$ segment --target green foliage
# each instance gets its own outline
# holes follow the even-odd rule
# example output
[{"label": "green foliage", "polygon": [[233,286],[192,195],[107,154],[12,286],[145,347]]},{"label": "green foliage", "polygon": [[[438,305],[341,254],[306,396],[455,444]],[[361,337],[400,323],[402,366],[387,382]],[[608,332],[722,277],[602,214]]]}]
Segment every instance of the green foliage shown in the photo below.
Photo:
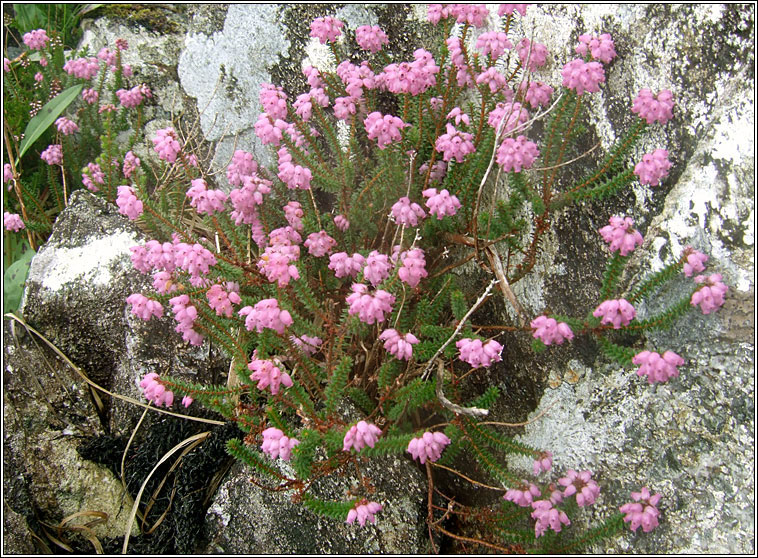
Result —
[{"label": "green foliage", "polygon": [[335,411],[337,405],[343,396],[348,379],[348,375],[352,367],[352,357],[346,356],[341,359],[339,363],[335,368],[330,378],[324,393],[325,397],[325,412],[329,414]]},{"label": "green foliage", "polygon": [[33,249],[27,249],[18,259],[5,270],[3,283],[4,297],[4,304],[6,311],[16,312],[20,304],[24,285],[29,269],[31,260],[36,253]]},{"label": "green foliage", "polygon": [[41,137],[41,136],[78,96],[83,88],[82,84],[71,87],[63,91],[47,103],[29,122],[24,132],[24,137],[19,146],[19,153],[16,162],[18,164],[20,159],[34,142]]},{"label": "green foliage", "polygon": [[468,310],[468,305],[463,294],[460,290],[456,289],[451,291],[450,295],[450,299],[451,309],[453,313],[454,318],[459,321],[464,317]]},{"label": "green foliage", "polygon": [[491,386],[486,389],[484,393],[478,397],[467,404],[468,407],[473,407],[480,408],[489,409],[500,396],[500,390],[495,386]]},{"label": "green foliage", "polygon": [[385,436],[380,437],[376,442],[373,448],[367,446],[362,449],[360,454],[371,457],[385,456],[394,454],[401,455],[405,453],[411,440],[415,436],[412,434],[407,435]]},{"label": "green foliage", "polygon": [[355,500],[348,502],[335,502],[322,500],[313,496],[308,493],[304,493],[302,497],[302,501],[305,507],[320,515],[344,522],[350,510],[354,508],[357,501]]},{"label": "green foliage", "polygon": [[238,439],[232,439],[227,441],[226,446],[227,452],[232,456],[242,461],[262,474],[271,479],[278,480],[282,477],[278,472],[267,463],[265,458],[257,451],[245,445]]},{"label": "green foliage", "polygon": [[652,294],[665,283],[671,280],[681,272],[685,261],[681,259],[669,264],[659,271],[649,276],[636,287],[626,298],[632,305],[640,300],[644,300]]},{"label": "green foliage", "polygon": [[604,353],[618,362],[625,366],[632,366],[632,359],[637,352],[632,349],[615,344],[602,335],[598,337],[599,346]]},{"label": "green foliage", "polygon": [[389,410],[386,416],[391,420],[398,420],[403,414],[436,400],[436,378],[429,381],[424,381],[420,378],[416,378],[407,385],[400,389],[395,393],[393,399],[397,402]]},{"label": "green foliage", "polygon": [[347,392],[347,393],[350,398],[364,413],[368,415],[372,413],[376,406],[374,402],[363,389],[356,387],[350,387]]},{"label": "green foliage", "polygon": [[600,299],[604,301],[611,298],[618,285],[618,282],[625,265],[628,260],[629,256],[622,256],[619,251],[613,252],[613,254],[608,263],[603,276],[603,280],[600,295]]},{"label": "green foliage", "polygon": [[293,448],[291,461],[292,465],[297,475],[300,479],[306,480],[310,478],[312,473],[312,466],[316,456],[316,450],[322,442],[322,439],[318,432],[306,429],[299,433],[298,440],[300,443]]},{"label": "green foliage", "polygon": [[401,372],[401,364],[399,360],[391,359],[384,362],[379,369],[378,374],[378,386],[380,390],[385,390],[392,384],[394,380]]}]

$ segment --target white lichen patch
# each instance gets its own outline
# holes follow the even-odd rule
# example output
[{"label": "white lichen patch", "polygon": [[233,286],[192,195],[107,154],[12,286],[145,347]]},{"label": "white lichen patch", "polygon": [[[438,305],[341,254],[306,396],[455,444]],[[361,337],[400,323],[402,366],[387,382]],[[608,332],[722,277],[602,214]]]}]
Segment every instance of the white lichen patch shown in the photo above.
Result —
[{"label": "white lichen patch", "polygon": [[39,252],[32,261],[30,269],[30,277],[42,277],[42,287],[52,291],[57,291],[66,285],[71,283],[86,284],[93,286],[101,286],[109,284],[111,280],[110,266],[115,261],[130,254],[129,248],[139,243],[134,233],[122,232],[111,236],[93,238],[86,245],[72,248],[57,247],[55,250],[50,247]]}]

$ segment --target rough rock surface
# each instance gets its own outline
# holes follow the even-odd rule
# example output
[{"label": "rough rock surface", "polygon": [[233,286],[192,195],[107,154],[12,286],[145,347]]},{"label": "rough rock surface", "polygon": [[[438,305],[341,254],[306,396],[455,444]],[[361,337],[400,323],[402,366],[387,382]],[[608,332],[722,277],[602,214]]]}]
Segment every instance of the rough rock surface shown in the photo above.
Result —
[{"label": "rough rock surface", "polygon": [[[426,554],[429,540],[425,526],[426,510],[426,494],[423,474],[406,460],[395,457],[368,460],[361,472],[371,479],[377,490],[371,499],[385,506],[376,516],[376,524],[361,526],[316,515],[301,504],[292,503],[289,492],[275,492],[263,489],[250,482],[250,471],[238,463],[234,466],[209,509],[206,517],[205,530],[209,539],[205,552],[232,554],[390,554]],[[358,481],[350,476],[339,477],[333,476],[313,487],[313,495],[327,501],[344,501],[348,490],[358,487]],[[294,473],[285,463],[281,471],[291,477]]]},{"label": "rough rock surface", "polygon": [[[672,89],[677,102],[674,121],[649,131],[636,156],[662,146],[670,151],[674,165],[668,179],[657,190],[638,186],[613,201],[589,204],[557,216],[556,229],[531,279],[516,284],[516,292],[529,312],[582,313],[595,303],[607,252],[596,232],[613,213],[631,213],[646,238],[645,254],[634,259],[629,278],[640,277],[678,256],[687,244],[710,254],[709,270],[722,273],[730,287],[725,307],[715,315],[690,314],[667,332],[648,334],[634,345],[675,350],[687,360],[679,379],[653,388],[631,371],[609,364],[586,339],[535,357],[523,337],[506,337],[504,362],[481,380],[505,388],[507,403],[496,409],[510,421],[506,408],[550,410],[526,428],[522,440],[555,453],[555,470],[591,468],[604,489],[595,510],[578,516],[575,523],[612,512],[643,484],[663,494],[661,526],[651,534],[619,537],[601,544],[595,552],[686,553],[755,552],[754,511],[754,378],[754,5],[628,5],[531,6],[521,25],[525,34],[547,45],[553,56],[542,77],[555,84],[578,34],[611,32],[620,58],[611,65],[602,93],[592,97],[587,150],[599,141],[606,148],[631,123],[630,105],[639,88]],[[194,7],[166,44],[150,54],[153,66],[179,78],[179,85],[168,83],[153,117],[165,119],[172,108],[192,112],[195,98],[205,139],[218,142],[214,165],[223,167],[235,144],[266,159],[251,130],[258,113],[258,85],[265,80],[284,85],[291,95],[306,90],[298,69],[304,52],[315,66],[326,62],[317,40],[308,38],[308,21],[331,12],[351,26],[376,23],[395,30],[392,47],[410,54],[427,32],[424,7],[400,8],[297,6],[208,6]],[[109,332],[157,325],[134,323],[122,299],[141,285],[124,286],[113,298],[98,299],[97,291],[121,276],[129,245],[138,243],[136,231],[121,219],[107,245],[96,231],[83,245],[67,244],[67,236],[78,228],[76,220],[61,226],[57,242],[62,261],[40,254],[32,265],[40,275],[27,289],[28,320],[50,318],[45,332],[105,386],[117,385],[137,396],[135,380],[144,370],[129,369],[131,359],[153,367],[146,346],[131,344]],[[257,506],[273,497],[245,481],[245,472],[239,468],[221,489],[208,520],[209,551],[272,552],[271,548],[233,546],[246,539],[259,545],[266,530],[276,536],[276,520],[291,523],[294,540],[320,540],[336,530],[333,524],[283,500],[265,514]],[[388,506],[360,544],[346,536],[328,547],[281,543],[281,551],[389,552],[394,549],[380,537],[383,521],[390,531],[421,515],[411,506],[396,520]],[[75,319],[82,284],[92,288],[98,303],[87,323]],[[107,20],[97,20],[92,44],[125,33]],[[25,491],[21,461],[4,481],[4,490]],[[423,534],[411,532],[395,552],[423,552]],[[159,35],[130,27],[135,54]],[[74,385],[70,412],[85,413],[87,394]],[[504,306],[490,305],[483,310],[491,320],[511,320]],[[187,355],[167,361],[167,368],[197,369]],[[683,281],[660,298],[664,304],[687,287]],[[46,290],[52,302],[35,307],[34,296]],[[104,206],[92,226],[117,214]],[[411,475],[405,488],[412,495],[421,481]],[[580,176],[596,158],[596,154],[577,164]],[[291,510],[289,519],[276,519],[277,509]],[[42,413],[42,399],[32,397],[35,413]],[[242,530],[232,539],[226,533],[237,525]],[[117,418],[114,429],[129,421]]]}]

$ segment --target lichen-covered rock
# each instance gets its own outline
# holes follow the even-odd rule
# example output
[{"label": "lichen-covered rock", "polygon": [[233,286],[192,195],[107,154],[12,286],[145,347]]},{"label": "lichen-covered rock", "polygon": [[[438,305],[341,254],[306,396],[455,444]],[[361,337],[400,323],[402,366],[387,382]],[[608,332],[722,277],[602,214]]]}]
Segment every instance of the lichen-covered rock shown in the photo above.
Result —
[{"label": "lichen-covered rock", "polygon": [[[407,460],[395,457],[368,460],[362,472],[377,489],[370,499],[382,504],[383,508],[376,516],[376,525],[368,524],[362,526],[316,515],[300,503],[292,503],[290,492],[265,490],[250,481],[250,470],[236,463],[207,512],[205,529],[209,542],[203,553],[245,554],[418,554],[427,552],[429,537],[425,523],[427,513],[425,484],[423,474]],[[315,496],[328,501],[343,501],[347,499],[347,491],[358,487],[358,481],[351,475],[342,476],[335,474],[316,482],[312,489]],[[286,463],[281,466],[281,471],[291,477],[295,474]]]}]

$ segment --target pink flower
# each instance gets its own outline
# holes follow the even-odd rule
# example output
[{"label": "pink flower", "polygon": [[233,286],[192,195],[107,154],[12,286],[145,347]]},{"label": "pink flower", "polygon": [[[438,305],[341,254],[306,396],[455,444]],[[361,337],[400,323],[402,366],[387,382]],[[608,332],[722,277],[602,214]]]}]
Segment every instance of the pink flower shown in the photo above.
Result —
[{"label": "pink flower", "polygon": [[311,233],[306,240],[304,244],[310,254],[316,257],[320,257],[329,253],[338,243],[331,237],[323,229],[317,233]]},{"label": "pink flower", "polygon": [[217,315],[231,318],[233,314],[232,304],[240,304],[241,300],[239,293],[239,285],[232,282],[228,282],[225,289],[221,284],[214,284],[206,293],[209,306],[215,311]]},{"label": "pink flower", "polygon": [[437,152],[443,153],[443,161],[449,161],[452,159],[460,163],[462,163],[466,155],[473,152],[475,149],[472,141],[473,137],[471,134],[457,130],[449,123],[446,126],[446,133],[437,138],[435,144],[435,148]]},{"label": "pink flower", "polygon": [[693,294],[691,300],[691,305],[695,306],[699,305],[703,314],[706,315],[719,309],[724,303],[724,296],[728,288],[722,281],[722,274],[712,274],[706,278],[703,274],[695,277],[695,282],[704,285]]},{"label": "pink flower", "polygon": [[686,261],[683,266],[683,270],[686,277],[691,277],[695,273],[703,272],[705,268],[705,264],[710,257],[689,247],[685,247]]},{"label": "pink flower", "polygon": [[284,182],[289,189],[309,189],[312,177],[311,169],[297,165],[292,164],[292,157],[286,147],[282,147],[278,152],[278,168],[279,172],[277,176]]},{"label": "pink flower", "polygon": [[631,495],[635,502],[622,505],[619,510],[625,514],[624,521],[630,523],[630,529],[635,532],[641,525],[645,533],[649,532],[654,528],[659,525],[658,518],[661,512],[656,508],[661,496],[660,492],[652,496],[647,487],[643,487],[640,492],[632,492]]},{"label": "pink flower", "polygon": [[11,68],[11,62],[9,59],[5,58],[4,58],[3,62],[4,70],[5,73],[9,72]]},{"label": "pink flower", "polygon": [[167,390],[164,385],[160,383],[158,373],[148,373],[141,381],[139,385],[144,389],[143,394],[148,401],[153,401],[156,406],[164,405],[167,408],[171,406],[173,402],[174,396],[173,391]]},{"label": "pink flower", "polygon": [[70,60],[65,63],[63,67],[64,71],[78,78],[88,80],[93,78],[99,72],[100,66],[98,59],[94,57],[88,58],[79,58],[74,60]]},{"label": "pink flower", "polygon": [[45,48],[50,40],[46,33],[46,29],[37,29],[23,34],[23,43],[33,50],[41,50]]},{"label": "pink flower", "polygon": [[49,165],[61,165],[63,161],[62,146],[59,144],[51,144],[41,153],[40,157]]},{"label": "pink flower", "polygon": [[535,535],[538,537],[543,535],[548,528],[556,532],[561,532],[562,525],[570,525],[570,521],[564,512],[553,508],[553,503],[549,500],[539,500],[532,503],[532,507],[534,510],[531,515],[532,518],[537,520],[535,527]]},{"label": "pink flower", "polygon": [[373,250],[366,259],[363,274],[364,279],[369,281],[374,287],[388,277],[392,266],[387,255],[379,253],[378,251]]},{"label": "pink flower", "polygon": [[270,360],[257,359],[255,352],[252,360],[248,365],[249,370],[253,372],[250,376],[250,380],[259,382],[256,387],[261,390],[269,388],[271,395],[278,395],[281,385],[288,387],[292,387],[293,383],[291,377],[285,372],[284,372]]},{"label": "pink flower", "polygon": [[233,155],[231,163],[227,167],[227,179],[232,186],[242,186],[245,177],[251,178],[258,172],[258,164],[253,158],[253,154],[240,150],[236,150]]},{"label": "pink flower", "polygon": [[356,41],[361,49],[375,53],[381,50],[383,46],[389,43],[388,37],[379,26],[369,26],[365,25],[358,27],[355,31]]},{"label": "pink flower", "polygon": [[37,72],[34,76],[35,81],[38,83],[42,82],[44,80],[44,76],[41,72]]},{"label": "pink flower", "polygon": [[534,110],[539,106],[547,106],[549,103],[553,92],[553,88],[541,82],[524,82],[519,86],[519,91],[526,91],[524,99]]},{"label": "pink flower", "polygon": [[141,163],[140,159],[134,155],[132,151],[128,151],[125,156],[124,159],[122,172],[128,180],[134,172],[134,171],[138,169]]},{"label": "pink flower", "polygon": [[280,458],[285,461],[290,461],[292,449],[300,442],[294,438],[289,438],[280,430],[271,426],[262,432],[263,440],[264,440],[260,450],[267,454],[273,459]]},{"label": "pink flower", "polygon": [[297,260],[299,256],[299,246],[275,244],[266,248],[257,263],[258,269],[265,274],[269,282],[276,282],[281,287],[287,286],[292,279],[299,279],[299,272],[296,266],[292,262]]},{"label": "pink flower", "polygon": [[400,118],[389,115],[383,115],[378,112],[372,112],[364,121],[364,125],[369,139],[376,139],[380,149],[384,149],[388,145],[393,142],[402,140],[401,129],[410,125],[405,123]]},{"label": "pink flower", "polygon": [[679,372],[676,367],[684,364],[684,360],[678,355],[671,351],[667,351],[661,356],[658,352],[642,351],[633,357],[632,362],[640,367],[637,371],[637,376],[647,376],[649,383],[666,382],[671,378],[679,376]]},{"label": "pink flower", "polygon": [[400,253],[400,258],[402,265],[398,272],[399,278],[413,288],[417,287],[421,279],[427,277],[428,273],[425,269],[425,262],[424,253],[422,249],[417,248]]},{"label": "pink flower", "polygon": [[[433,182],[441,182],[444,178],[447,172],[447,164],[443,161],[436,161],[432,166],[431,172],[429,173],[430,181]],[[419,167],[419,175],[424,176],[429,170],[429,164],[427,162]],[[413,209],[415,204],[411,204],[411,209]],[[401,198],[400,201],[405,198]],[[425,218],[425,215],[421,218]]]},{"label": "pink flower", "polygon": [[158,301],[152,300],[139,293],[135,293],[126,298],[126,302],[132,305],[132,313],[134,314],[143,320],[148,321],[153,316],[160,318],[163,316],[163,307]]},{"label": "pink flower", "polygon": [[273,120],[263,112],[259,117],[258,121],[254,124],[254,128],[256,136],[259,137],[264,145],[271,144],[278,146],[281,142],[283,137],[283,133],[288,127],[286,122],[280,119]]},{"label": "pink flower", "polygon": [[601,324],[613,325],[613,329],[618,329],[629,324],[636,316],[636,312],[632,305],[628,303],[625,299],[619,299],[615,300],[607,300],[600,304],[593,314],[597,319],[602,317]]},{"label": "pink flower", "polygon": [[657,149],[652,153],[644,154],[642,161],[637,164],[634,169],[634,174],[638,176],[641,184],[647,184],[653,186],[657,186],[662,178],[668,176],[668,171],[671,167],[671,163],[668,159],[668,151],[663,149]]},{"label": "pink flower", "polygon": [[[395,329],[387,329],[380,334],[379,339],[385,341],[384,348],[399,360],[410,360],[412,353],[412,345],[420,342],[413,334],[409,333],[402,335],[398,333]],[[425,462],[422,459],[422,464]]]},{"label": "pink flower", "polygon": [[176,133],[173,128],[170,127],[165,129],[156,130],[156,137],[152,139],[155,149],[158,154],[160,159],[164,160],[170,163],[174,163],[181,148]]},{"label": "pink flower", "polygon": [[293,320],[290,314],[287,310],[281,310],[276,299],[271,298],[259,301],[254,307],[248,306],[241,309],[238,314],[242,316],[246,316],[245,325],[248,331],[255,329],[258,333],[262,332],[264,328],[272,329],[281,335],[284,333],[285,328],[293,324]]},{"label": "pink flower", "polygon": [[321,338],[305,335],[299,336],[301,337],[290,336],[290,340],[301,350],[308,355],[312,355],[316,353],[323,342]]},{"label": "pink flower", "polygon": [[633,219],[629,217],[613,216],[609,219],[610,224],[600,229],[599,232],[605,242],[609,243],[609,249],[613,252],[619,251],[621,256],[626,256],[632,252],[635,248],[643,243],[643,236],[635,229],[633,229],[634,223]]},{"label": "pink flower", "polygon": [[507,490],[503,498],[508,501],[510,501],[521,507],[530,507],[534,501],[535,498],[539,498],[541,495],[540,489],[534,484],[523,481],[523,485],[519,489],[513,488]]},{"label": "pink flower", "polygon": [[175,265],[184,270],[191,275],[190,281],[193,285],[198,286],[200,274],[208,274],[210,266],[216,265],[217,261],[213,253],[198,243],[192,245],[182,242],[175,245],[174,257]]},{"label": "pink flower", "polygon": [[531,328],[535,330],[532,336],[536,339],[540,339],[545,345],[550,345],[553,343],[562,344],[565,339],[572,340],[574,335],[569,326],[563,322],[558,323],[556,320],[543,315],[536,318],[530,324]]},{"label": "pink flower", "polygon": [[575,494],[577,503],[581,507],[593,504],[600,492],[600,488],[596,482],[591,479],[592,473],[588,470],[577,473],[574,469],[567,470],[567,476],[559,479],[558,484],[565,487],[563,496],[567,497]]},{"label": "pink flower", "polygon": [[485,56],[489,55],[494,60],[500,57],[506,49],[512,49],[513,45],[504,32],[491,31],[482,34],[478,37],[475,45]]},{"label": "pink flower", "polygon": [[656,121],[662,124],[664,124],[674,117],[672,111],[674,105],[672,92],[668,90],[662,90],[655,98],[649,89],[642,89],[633,101],[632,112],[636,114],[650,124]]},{"label": "pink flower", "polygon": [[98,59],[105,61],[108,66],[115,66],[116,62],[116,53],[105,47],[100,49],[97,55]]},{"label": "pink flower", "polygon": [[346,302],[350,305],[348,312],[351,315],[358,314],[361,321],[368,324],[379,323],[385,321],[385,313],[392,313],[392,305],[395,301],[395,297],[386,291],[380,289],[375,291],[373,295],[367,293],[368,289],[367,285],[354,283],[351,288],[353,293],[346,298]]},{"label": "pink flower", "polygon": [[461,108],[456,106],[450,111],[446,117],[448,120],[455,119],[455,125],[460,125],[462,121],[464,125],[469,126],[470,124],[470,117],[461,110]]},{"label": "pink flower", "polygon": [[261,178],[256,175],[251,176],[244,176],[243,181],[244,184],[242,188],[232,190],[229,195],[229,199],[234,209],[231,213],[231,218],[235,220],[235,225],[246,224],[255,225],[259,221],[258,217],[257,206],[262,204],[264,199],[262,195],[270,193],[272,185],[270,181]]},{"label": "pink flower", "polygon": [[517,51],[522,65],[526,66],[530,72],[534,72],[540,67],[545,65],[548,53],[547,47],[545,45],[538,43],[532,43],[528,38],[524,38],[517,44]]},{"label": "pink flower", "polygon": [[3,165],[3,183],[7,183],[12,180],[13,177],[12,168],[9,162]]},{"label": "pink flower", "polygon": [[174,282],[174,278],[170,272],[165,271],[161,271],[154,274],[153,279],[153,286],[156,291],[161,294],[168,294],[178,290],[178,285]]},{"label": "pink flower", "polygon": [[543,471],[547,472],[551,469],[553,462],[552,463],[553,454],[549,451],[543,451],[539,456],[533,463],[533,473],[536,477]]},{"label": "pink flower", "polygon": [[411,202],[408,197],[402,197],[391,207],[391,214],[397,225],[413,227],[417,226],[419,222],[425,218],[426,214],[421,206],[414,202]]},{"label": "pink flower", "polygon": [[304,226],[302,220],[304,213],[301,204],[296,201],[289,201],[283,208],[285,218],[290,226],[295,230],[299,232],[303,232]]},{"label": "pink flower", "polygon": [[334,113],[335,117],[341,120],[347,120],[351,115],[355,115],[357,111],[356,105],[351,97],[336,97],[334,104]]},{"label": "pink flower", "polygon": [[366,522],[375,523],[375,514],[382,510],[381,504],[374,502],[369,502],[364,499],[361,504],[357,504],[355,508],[351,509],[348,513],[346,523],[351,524],[357,519],[360,526],[364,526]]},{"label": "pink flower", "polygon": [[447,216],[451,216],[456,214],[461,205],[457,197],[449,193],[447,189],[443,189],[438,193],[434,187],[421,192],[423,196],[429,198],[426,202],[426,205],[429,209],[431,214],[435,216],[440,220]]},{"label": "pink flower", "polygon": [[343,22],[330,16],[318,18],[311,23],[310,27],[311,31],[310,36],[313,37],[318,38],[321,44],[325,44],[327,42],[334,42],[341,34],[341,29],[344,25]]},{"label": "pink flower", "polygon": [[378,438],[381,434],[381,430],[375,425],[362,420],[350,428],[346,434],[343,441],[343,451],[348,451],[352,448],[359,452],[365,445],[373,448]]},{"label": "pink flower", "polygon": [[127,108],[135,108],[141,104],[143,100],[143,96],[145,92],[145,87],[141,85],[140,86],[136,86],[129,90],[120,89],[115,92],[118,97],[121,105]]},{"label": "pink flower", "polygon": [[421,464],[425,464],[428,459],[431,463],[436,461],[440,458],[442,451],[452,442],[443,432],[425,432],[422,436],[411,440],[408,446],[407,452],[411,454],[413,458],[419,460]]},{"label": "pink flower", "polygon": [[529,118],[529,112],[518,102],[509,102],[507,103],[498,103],[495,108],[488,114],[488,124],[497,131],[502,124],[502,133],[507,134],[513,131],[518,127],[525,123]]},{"label": "pink flower", "polygon": [[335,272],[336,277],[341,278],[351,276],[349,277],[355,278],[360,271],[365,262],[365,258],[361,254],[355,253],[349,257],[345,251],[330,255],[330,264],[327,266]]},{"label": "pink flower", "polygon": [[511,15],[516,10],[522,17],[526,15],[527,8],[528,4],[500,4],[498,11],[499,16],[507,15]]},{"label": "pink flower", "polygon": [[128,48],[128,43],[126,39],[121,38],[117,38],[115,41],[115,45],[118,50],[127,50]]},{"label": "pink flower", "polygon": [[286,103],[287,97],[282,88],[273,85],[269,83],[263,83],[260,89],[259,98],[264,111],[271,119],[275,120],[279,119],[286,120],[287,116],[287,107]]},{"label": "pink flower", "polygon": [[205,181],[201,178],[190,181],[192,186],[185,195],[191,200],[190,205],[196,208],[198,214],[206,214],[211,215],[215,212],[221,212],[225,210],[224,203],[228,197],[222,190],[209,190]]},{"label": "pink flower", "polygon": [[103,185],[105,182],[105,175],[98,164],[92,163],[88,163],[87,167],[83,169],[82,178],[83,183],[90,191],[95,192],[99,191],[99,189],[95,184]]},{"label": "pink flower", "polygon": [[27,227],[25,225],[21,218],[18,214],[12,213],[6,211],[4,214],[4,226],[5,230],[17,232]]},{"label": "pink flower", "polygon": [[604,63],[608,63],[617,55],[614,47],[614,43],[609,34],[605,33],[598,36],[591,36],[587,34],[583,34],[578,37],[579,43],[575,48],[575,52],[581,56],[585,56],[589,53],[593,59],[598,60]]},{"label": "pink flower", "polygon": [[123,185],[118,187],[118,196],[116,202],[119,208],[119,213],[126,216],[131,220],[135,220],[143,213],[143,204],[137,197],[134,191],[134,189],[129,186]]},{"label": "pink flower", "polygon": [[194,400],[192,397],[188,396],[184,396],[182,400],[182,405],[186,408],[187,408],[191,405]]},{"label": "pink flower", "polygon": [[82,97],[85,102],[91,105],[97,102],[99,97],[99,93],[93,88],[82,89]]},{"label": "pink flower", "polygon": [[334,217],[334,223],[337,228],[338,229],[343,232],[349,229],[350,223],[347,218],[343,215],[339,214]]},{"label": "pink flower", "polygon": [[485,4],[451,4],[447,7],[451,15],[456,17],[456,22],[462,24],[468,24],[478,28],[484,26],[489,16],[489,11]]},{"label": "pink flower", "polygon": [[536,159],[540,154],[535,143],[530,141],[524,135],[519,135],[516,139],[510,138],[506,138],[498,149],[497,154],[496,162],[502,167],[505,172],[521,172],[522,169],[527,169],[531,167]]},{"label": "pink flower", "polygon": [[481,366],[488,367],[494,362],[501,361],[501,353],[504,347],[493,339],[484,344],[478,339],[465,338],[458,341],[456,345],[460,352],[459,359],[470,364],[473,368],[477,368]]},{"label": "pink flower", "polygon": [[581,95],[586,92],[599,92],[599,84],[605,82],[604,70],[602,64],[598,62],[585,62],[581,59],[575,59],[565,65],[562,71],[563,80],[562,85],[576,91],[577,95]]},{"label": "pink flower", "polygon": [[194,323],[198,316],[197,310],[194,306],[190,305],[190,299],[188,295],[180,295],[169,300],[175,319],[178,323],[175,330],[183,335],[183,339],[193,345],[198,346],[202,344],[203,337],[193,329]]}]

